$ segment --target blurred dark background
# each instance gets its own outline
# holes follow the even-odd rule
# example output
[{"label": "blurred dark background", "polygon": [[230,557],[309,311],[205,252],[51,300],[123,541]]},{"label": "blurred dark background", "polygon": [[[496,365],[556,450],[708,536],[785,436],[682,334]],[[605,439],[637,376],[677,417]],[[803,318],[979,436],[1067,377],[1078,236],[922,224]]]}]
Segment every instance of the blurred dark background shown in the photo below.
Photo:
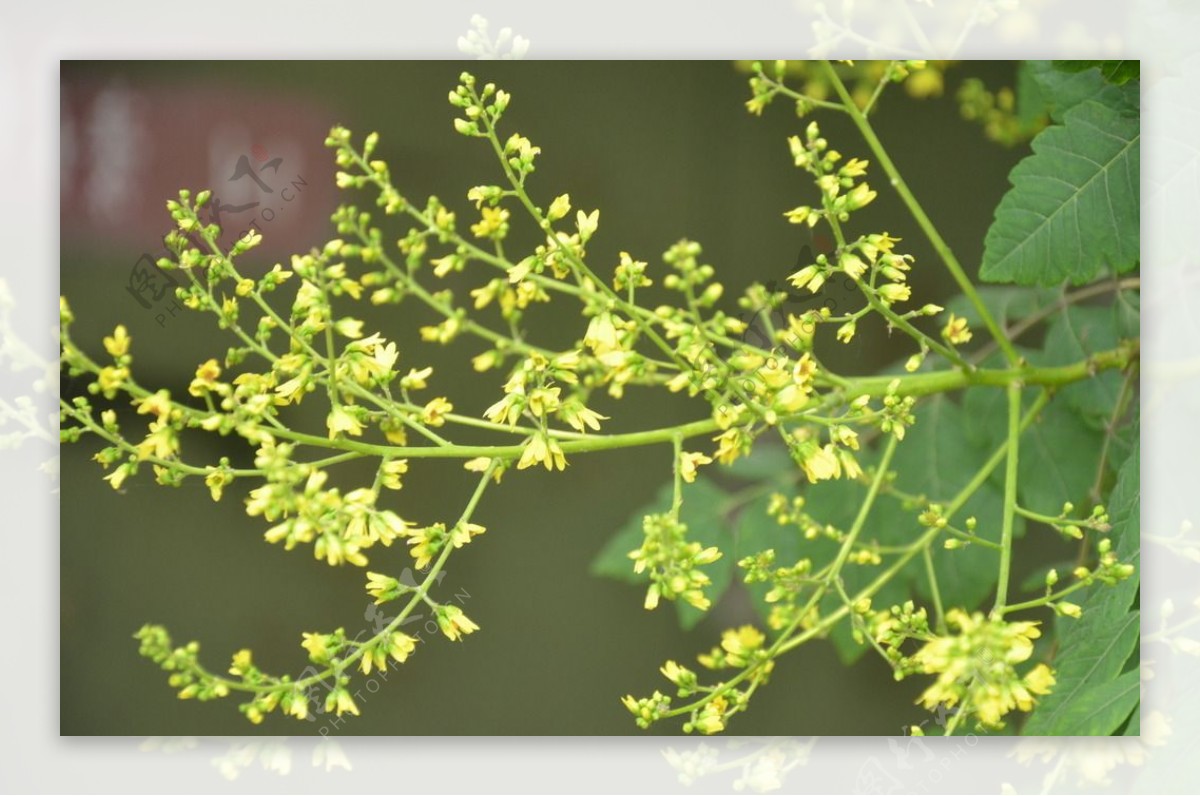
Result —
[{"label": "blurred dark background", "polygon": [[[61,290],[75,310],[74,338],[93,354],[118,322],[131,331],[137,380],[182,396],[198,362],[222,355],[232,340],[204,315],[171,309],[171,296],[131,290],[142,255],[157,258],[170,221],[162,204],[181,187],[213,188],[230,238],[254,221],[267,238],[243,263],[254,273],[336,236],[327,219],[339,200],[370,206],[373,197],[339,198],[323,136],[334,123],[383,136],[377,155],[390,163],[397,186],[418,203],[435,193],[469,220],[468,187],[502,181],[487,144],[453,133],[447,96],[464,67],[513,93],[505,129],[526,135],[544,150],[529,186],[541,204],[568,190],[575,208],[602,208],[600,231],[588,251],[595,268],[607,274],[625,249],[662,276],[661,252],[682,236],[698,240],[726,286],[726,309],[752,280],[782,282],[793,269],[805,235],[780,214],[816,198],[807,176],[792,166],[785,139],[805,126],[782,101],[757,119],[745,112],[746,76],[728,62],[63,63]],[[589,576],[587,565],[611,535],[670,477],[668,450],[648,448],[573,457],[566,473],[514,472],[487,494],[477,517],[490,531],[451,559],[442,586],[483,629],[461,645],[435,639],[360,702],[364,714],[328,731],[335,734],[638,734],[617,697],[666,687],[657,669],[668,657],[686,662],[715,643],[722,628],[755,619],[737,585],[698,627],[683,633],[672,610],[643,611],[641,589]],[[209,668],[223,671],[233,651],[248,645],[267,671],[297,673],[306,666],[300,632],[368,629],[362,569],[331,569],[303,549],[287,554],[261,540],[266,524],[243,513],[241,483],[216,504],[195,478],[179,489],[158,487],[147,467],[118,493],[108,487],[89,440],[62,450],[61,537],[61,730],[62,734],[173,735],[316,733],[329,721],[299,722],[274,715],[256,728],[236,711],[233,698],[205,704],[180,702],[130,636],[145,622],[164,623],[179,642],[198,639]],[[875,118],[890,153],[961,260],[973,271],[1009,170],[1026,150],[1005,150],[960,118],[952,93],[964,77],[981,77],[991,88],[1013,84],[1012,63],[966,62],[950,68],[942,97],[918,101],[893,88]],[[829,644],[816,642],[785,658],[731,732],[758,735],[894,734],[928,715],[913,704],[920,682],[897,683],[873,656],[843,668]],[[435,365],[434,394],[447,394],[460,412],[477,415],[500,395],[503,373],[473,374],[467,361],[482,348],[469,337],[437,350],[418,346],[416,329],[433,317],[407,304],[357,314],[401,345],[401,367]],[[915,256],[914,302],[939,301],[955,289],[878,169],[869,178],[880,199],[855,217],[852,233],[888,230]],[[455,518],[473,485],[456,463],[415,462],[403,491],[386,496],[403,516],[423,523]],[[598,408],[613,417],[605,431],[635,430],[700,418],[704,409],[683,399],[635,390]],[[873,329],[828,361],[843,373],[872,371],[908,350]],[[531,316],[532,338],[558,346],[583,335],[574,307],[562,300]],[[249,459],[244,443],[185,437],[185,460]],[[824,135],[847,157],[869,155],[847,119],[821,113]],[[398,573],[412,561],[396,548],[374,551],[371,568]],[[337,471],[349,486],[372,478],[370,464]],[[532,231],[517,224],[507,251],[533,245]],[[309,427],[321,428],[323,412],[310,400]],[[64,395],[80,392],[84,384],[63,380]],[[389,226],[386,238],[400,238],[408,227]],[[664,722],[658,731],[677,732],[679,722]],[[449,285],[474,286],[469,274]]]}]

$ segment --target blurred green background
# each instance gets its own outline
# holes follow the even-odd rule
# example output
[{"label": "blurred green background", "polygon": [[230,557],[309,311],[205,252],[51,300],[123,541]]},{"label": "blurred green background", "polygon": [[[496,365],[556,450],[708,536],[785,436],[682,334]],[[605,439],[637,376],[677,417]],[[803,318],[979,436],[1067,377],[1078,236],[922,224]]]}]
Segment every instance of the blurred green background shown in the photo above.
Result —
[{"label": "blurred green background", "polygon": [[[170,63],[64,63],[63,88],[99,83],[170,94],[201,90],[239,99],[233,111],[252,121],[266,104],[300,100],[361,135],[377,129],[397,186],[420,204],[432,192],[469,219],[468,187],[501,181],[488,146],[453,133],[447,96],[464,67],[514,94],[505,124],[544,149],[530,187],[542,204],[568,190],[576,207],[602,209],[600,231],[588,250],[593,267],[606,274],[624,249],[662,275],[661,253],[681,236],[698,240],[726,286],[726,310],[751,281],[782,281],[793,270],[804,236],[780,214],[816,197],[807,176],[792,166],[785,139],[805,126],[782,101],[757,119],[745,112],[746,76],[728,62],[516,62]],[[326,731],[336,734],[639,734],[618,698],[667,686],[657,669],[668,657],[687,662],[714,644],[723,628],[755,619],[749,602],[736,586],[698,627],[683,633],[672,609],[644,612],[641,589],[589,576],[588,564],[609,538],[671,476],[668,448],[646,448],[573,457],[566,473],[514,472],[487,494],[477,517],[490,531],[449,561],[443,594],[464,593],[463,608],[483,629],[461,644],[436,639],[359,701],[364,714]],[[234,651],[248,645],[266,671],[297,673],[306,666],[300,632],[345,627],[350,636],[371,626],[361,569],[331,569],[303,549],[287,554],[261,540],[266,524],[243,513],[241,483],[216,504],[195,478],[178,490],[156,486],[148,468],[114,493],[91,458],[98,446],[87,440],[62,450],[61,537],[61,732],[65,734],[172,735],[315,733],[329,724],[272,717],[256,728],[227,700],[204,704],[179,702],[156,666],[139,657],[131,634],[146,621],[165,624],[178,641],[199,640],[208,666],[221,671]],[[953,90],[967,76],[981,77],[991,88],[1013,84],[1012,63],[966,62],[951,67],[944,96],[918,102],[891,88],[878,111],[877,129],[911,186],[962,261],[973,271],[1009,170],[1026,150],[1000,148],[959,117]],[[125,291],[131,263],[156,241],[123,243],[120,236],[80,234],[64,215],[60,287],[78,316],[72,336],[93,354],[118,322],[130,328],[138,381],[183,395],[197,363],[223,353],[232,340],[206,317],[184,312],[162,326]],[[730,732],[757,735],[895,734],[928,716],[912,702],[922,687],[916,679],[897,684],[874,656],[843,668],[829,644],[816,642],[785,658]],[[418,346],[416,328],[433,317],[407,304],[364,313],[369,325],[401,345],[401,367],[435,365],[437,379],[429,394],[447,394],[460,412],[477,415],[499,396],[503,373],[473,374],[468,363],[481,345],[468,337],[438,350]],[[939,301],[955,290],[879,171],[871,171],[880,199],[855,217],[854,233],[888,230],[914,255],[914,302]],[[401,515],[424,523],[456,517],[473,484],[454,462],[414,462],[403,491],[386,496]],[[704,407],[681,397],[631,390],[622,402],[599,404],[611,433],[702,418]],[[869,372],[908,349],[874,328],[828,359],[842,373]],[[584,326],[571,305],[562,300],[531,315],[531,338],[561,347],[582,336]],[[192,462],[249,461],[244,443],[200,437],[184,438],[185,459]],[[868,154],[847,119],[821,114],[824,135],[848,157]],[[314,187],[333,173],[331,159],[305,163],[310,191],[298,199],[328,205],[309,209],[327,219],[334,195]],[[398,572],[412,563],[403,549],[375,550],[370,568]],[[290,234],[299,251],[335,236],[331,226],[320,224]],[[353,463],[334,475],[348,485],[370,480],[370,464]],[[513,253],[534,242],[532,230],[518,225],[506,248]],[[183,188],[189,177],[167,166],[154,176]],[[314,399],[305,408],[310,428],[321,428],[323,413]],[[245,260],[265,270],[280,257],[267,250]],[[165,193],[151,202],[166,232]],[[84,384],[64,378],[63,395],[79,394]],[[467,273],[448,283],[464,290],[478,279]],[[656,732],[677,733],[679,722],[664,722]],[[390,226],[387,237],[401,237],[407,227]]]}]

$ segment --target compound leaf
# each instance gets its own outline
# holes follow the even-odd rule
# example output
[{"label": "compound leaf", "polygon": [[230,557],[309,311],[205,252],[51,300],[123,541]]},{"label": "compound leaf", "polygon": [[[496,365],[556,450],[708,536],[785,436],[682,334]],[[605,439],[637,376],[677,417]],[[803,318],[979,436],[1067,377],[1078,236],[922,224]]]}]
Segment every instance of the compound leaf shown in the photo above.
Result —
[{"label": "compound leaf", "polygon": [[1139,262],[1139,223],[1140,135],[1138,119],[1125,117],[1102,104],[1088,100],[1064,116],[1064,124],[1047,128],[1032,141],[1034,153],[1017,164],[1010,176],[1012,187],[1001,201],[985,240],[985,250],[980,275],[985,281],[1025,284],[1056,285],[1068,280],[1077,285],[1091,280],[1107,267],[1118,273],[1132,270]]},{"label": "compound leaf", "polygon": [[[1138,590],[1140,570],[1136,569],[1133,576],[1113,586],[1093,585],[1080,602],[1083,612],[1078,620],[1061,620],[1059,633],[1060,651],[1054,663],[1057,681],[1053,691],[1041,700],[1024,728],[1024,733],[1030,735],[1063,735],[1108,734],[1117,729],[1137,704],[1138,667],[1122,675],[1131,656],[1136,653],[1140,634],[1140,613],[1132,607]],[[1112,527],[1113,548],[1121,561],[1139,566],[1140,457],[1135,447],[1123,466],[1108,504]]]}]

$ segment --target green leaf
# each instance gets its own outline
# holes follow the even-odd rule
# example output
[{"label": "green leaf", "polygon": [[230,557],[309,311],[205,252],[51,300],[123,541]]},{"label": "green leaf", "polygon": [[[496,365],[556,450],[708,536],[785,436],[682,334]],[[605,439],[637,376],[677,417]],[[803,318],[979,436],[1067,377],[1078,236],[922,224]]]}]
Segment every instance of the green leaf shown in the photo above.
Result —
[{"label": "green leaf", "polygon": [[773,480],[782,483],[795,476],[797,467],[790,457],[786,447],[780,444],[771,444],[767,441],[759,441],[748,456],[740,457],[731,465],[720,469],[723,474],[750,481]]},{"label": "green leaf", "polygon": [[[1021,319],[1052,306],[1061,299],[1061,290],[1056,288],[1009,286],[984,286],[976,290],[984,305],[992,316],[1002,325],[1009,325]],[[949,300],[946,305],[947,310],[966,319],[972,328],[982,330],[983,324],[981,317],[967,297],[960,294]]]},{"label": "green leaf", "polygon": [[1063,709],[1052,732],[1034,732],[1027,724],[1022,734],[1070,736],[1107,736],[1115,732],[1129,717],[1140,701],[1140,672],[1132,669],[1114,680],[1096,686],[1082,693]]},{"label": "green leaf", "polygon": [[1125,736],[1141,736],[1140,717],[1140,702],[1134,709],[1127,724],[1122,733]]},{"label": "green leaf", "polygon": [[985,250],[980,275],[985,281],[1025,284],[1058,285],[1066,279],[1077,285],[1092,280],[1106,267],[1120,273],[1136,267],[1139,257],[1139,222],[1140,136],[1138,119],[1125,117],[1098,102],[1086,101],[1064,115],[1064,124],[1047,128],[1032,141],[1033,154],[1018,163],[1009,176],[1013,186],[1000,202],[985,240]]},{"label": "green leaf", "polygon": [[1022,436],[1018,465],[1018,495],[1021,505],[1032,510],[1054,516],[1061,511],[1064,503],[1072,502],[1078,505],[1085,503],[1094,481],[1100,460],[1103,441],[1102,433],[1088,424],[1060,400],[1055,400],[1048,405]]},{"label": "green leaf", "polygon": [[[1043,352],[1034,358],[1035,364],[1047,366],[1064,365],[1081,361],[1098,352],[1115,348],[1119,342],[1113,308],[1071,306],[1054,318],[1048,328]],[[1059,396],[1094,427],[1102,429],[1112,416],[1121,393],[1122,373],[1110,370],[1098,373],[1092,378],[1066,386],[1060,391]]]},{"label": "green leaf", "polygon": [[1122,290],[1117,292],[1114,304],[1115,323],[1118,336],[1122,338],[1133,338],[1140,337],[1140,295],[1137,291],[1129,290]]},{"label": "green leaf", "polygon": [[[1042,698],[1024,728],[1025,735],[1110,734],[1129,715],[1137,701],[1138,667],[1122,675],[1130,656],[1136,653],[1140,636],[1140,614],[1133,607],[1141,575],[1137,570],[1132,577],[1113,586],[1097,584],[1089,588],[1080,603],[1084,613],[1078,620],[1062,619],[1059,624],[1060,653],[1054,662],[1057,683],[1051,693]],[[1140,457],[1136,448],[1126,461],[1107,504],[1112,524],[1113,549],[1121,560],[1139,566],[1140,510]],[[1112,684],[1118,680],[1123,681],[1119,687]],[[1132,687],[1127,678],[1132,674]]]},{"label": "green leaf", "polygon": [[1140,78],[1140,61],[1122,60],[1053,60],[1054,68],[1067,72],[1079,72],[1095,68],[1107,82],[1118,85]]},{"label": "green leaf", "polygon": [[[1104,432],[1090,425],[1061,399],[1055,398],[1043,409],[1041,414],[1022,435],[1018,463],[1018,499],[1021,505],[1038,512],[1057,515],[1065,502],[1084,503],[1093,484],[1099,464]],[[972,420],[968,435],[988,450],[993,450],[1003,442],[1006,428],[1006,403],[1003,391],[992,388],[977,387],[966,390],[963,400],[966,413]],[[1030,388],[1024,391],[1023,404],[1028,407],[1038,390]],[[994,482],[998,489],[1003,480],[994,475]]]},{"label": "green leaf", "polygon": [[1026,61],[1033,81],[1038,87],[1046,108],[1055,122],[1061,122],[1069,111],[1086,101],[1097,101],[1124,116],[1137,116],[1139,112],[1140,96],[1139,85],[1132,82],[1119,86],[1108,83],[1098,70],[1091,69],[1078,72],[1072,72],[1057,68],[1051,61]]},{"label": "green leaf", "polygon": [[1044,593],[1046,576],[1051,569],[1060,574],[1072,572],[1077,563],[1074,558],[1068,559],[1057,560],[1051,563],[1038,566],[1022,579],[1018,588],[1020,594],[1035,594],[1040,597]]},{"label": "green leaf", "polygon": [[1023,129],[1031,129],[1037,124],[1043,123],[1047,114],[1049,99],[1044,95],[1037,78],[1037,61],[1021,61],[1017,67],[1016,90],[1016,97],[1017,101],[1016,112],[1017,120]]},{"label": "green leaf", "polygon": [[[688,538],[708,546],[715,545],[723,551],[722,558],[703,568],[713,582],[705,592],[715,605],[730,585],[735,558],[732,554],[734,546],[731,532],[721,512],[728,495],[709,479],[699,476],[694,483],[684,485],[680,518],[688,527]],[[668,512],[673,499],[674,485],[669,483],[661,487],[653,501],[634,512],[629,519],[609,540],[593,560],[590,567],[591,574],[611,578],[632,584],[645,585],[649,583],[648,575],[635,573],[628,553],[641,547],[644,538],[643,519],[647,514]],[[685,630],[693,627],[706,614],[691,606],[676,600],[680,624]]]}]

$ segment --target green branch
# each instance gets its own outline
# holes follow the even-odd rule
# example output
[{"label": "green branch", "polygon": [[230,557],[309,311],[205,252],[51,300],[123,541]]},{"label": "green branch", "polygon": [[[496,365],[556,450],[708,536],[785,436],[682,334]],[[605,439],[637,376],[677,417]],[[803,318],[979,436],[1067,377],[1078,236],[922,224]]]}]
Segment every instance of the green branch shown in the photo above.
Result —
[{"label": "green branch", "polygon": [[1006,335],[987,308],[971,280],[914,195],[901,175],[874,131],[868,118],[857,106],[831,64],[827,61],[821,61],[823,66],[835,90],[841,98],[847,112],[889,178],[890,182],[941,258],[960,289],[975,309],[1010,364],[1015,365],[1020,362],[1020,357]]}]

